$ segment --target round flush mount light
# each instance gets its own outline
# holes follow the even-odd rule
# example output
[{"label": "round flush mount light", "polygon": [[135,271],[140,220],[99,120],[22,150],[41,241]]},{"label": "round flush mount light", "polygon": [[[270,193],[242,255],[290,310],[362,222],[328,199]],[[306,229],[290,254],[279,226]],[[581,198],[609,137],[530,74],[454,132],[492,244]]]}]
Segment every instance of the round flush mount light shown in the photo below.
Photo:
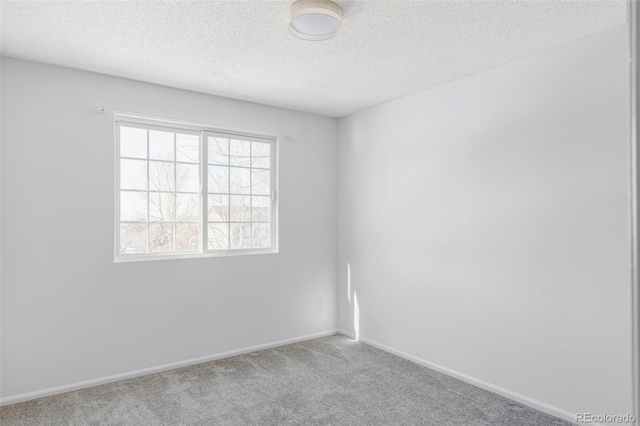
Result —
[{"label": "round flush mount light", "polygon": [[328,39],[336,35],[339,31],[342,19],[342,10],[339,5],[329,0],[299,0],[290,5],[289,16],[289,29],[292,34],[299,38],[307,40],[323,40]]}]

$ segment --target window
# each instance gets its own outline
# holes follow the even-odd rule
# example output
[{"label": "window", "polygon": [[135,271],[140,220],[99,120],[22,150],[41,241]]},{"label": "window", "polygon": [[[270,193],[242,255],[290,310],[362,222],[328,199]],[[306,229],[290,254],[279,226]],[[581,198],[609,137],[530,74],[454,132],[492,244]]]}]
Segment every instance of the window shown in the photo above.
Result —
[{"label": "window", "polygon": [[132,119],[118,116],[116,120],[116,149],[117,155],[116,260],[131,260],[276,252],[275,220],[276,215],[275,182],[275,139],[215,131],[194,126]]}]

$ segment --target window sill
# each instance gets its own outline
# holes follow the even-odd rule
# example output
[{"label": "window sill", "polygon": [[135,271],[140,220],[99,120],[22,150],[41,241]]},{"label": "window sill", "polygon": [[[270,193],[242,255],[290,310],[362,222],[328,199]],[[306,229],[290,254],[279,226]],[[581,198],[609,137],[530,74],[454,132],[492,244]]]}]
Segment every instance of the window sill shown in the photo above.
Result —
[{"label": "window sill", "polygon": [[158,254],[124,255],[120,255],[114,258],[113,263],[122,263],[146,261],[158,261],[165,260],[188,259],[213,258],[253,255],[278,254],[278,249],[269,249],[267,250],[239,250],[220,252],[194,253],[176,254],[165,254],[167,255]]}]

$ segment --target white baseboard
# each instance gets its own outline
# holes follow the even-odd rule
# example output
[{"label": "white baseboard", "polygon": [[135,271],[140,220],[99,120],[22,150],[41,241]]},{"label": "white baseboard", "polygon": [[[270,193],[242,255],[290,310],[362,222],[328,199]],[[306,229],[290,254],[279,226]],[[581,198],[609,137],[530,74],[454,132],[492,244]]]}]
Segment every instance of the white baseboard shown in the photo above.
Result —
[{"label": "white baseboard", "polygon": [[68,392],[136,377],[147,375],[220,359],[281,346],[336,334],[338,331],[334,329],[323,332],[292,338],[263,344],[215,354],[156,366],[113,375],[74,383],[31,392],[16,395],[0,399],[0,406],[8,405],[44,397]]},{"label": "white baseboard", "polygon": [[[530,407],[548,414],[576,424],[575,414],[558,408],[551,405],[493,384],[438,365],[423,359],[395,349],[380,343],[364,338],[361,335],[358,340],[363,343],[392,354],[416,363],[471,384],[475,386],[500,395],[523,404]],[[338,328],[338,333],[350,338],[355,339],[354,334]]]}]

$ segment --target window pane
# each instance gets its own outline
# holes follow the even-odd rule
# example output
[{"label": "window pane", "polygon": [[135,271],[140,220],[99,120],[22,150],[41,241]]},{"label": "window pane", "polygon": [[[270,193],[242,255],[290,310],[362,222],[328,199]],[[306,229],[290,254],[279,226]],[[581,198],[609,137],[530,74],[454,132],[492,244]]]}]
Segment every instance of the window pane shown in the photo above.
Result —
[{"label": "window pane", "polygon": [[212,166],[208,166],[209,171],[208,176],[208,192],[213,193],[229,193],[229,167]]},{"label": "window pane", "polygon": [[270,197],[258,196],[252,196],[252,221],[259,222],[269,222],[271,215],[271,202]]},{"label": "window pane", "polygon": [[238,140],[230,139],[230,164],[233,166],[242,166],[249,167],[250,163],[250,147],[251,143],[250,141]]},{"label": "window pane", "polygon": [[229,140],[226,138],[208,137],[208,160],[209,164],[229,165]]},{"label": "window pane", "polygon": [[149,195],[149,220],[157,222],[174,222],[175,195],[171,193],[163,193],[151,192]]},{"label": "window pane", "polygon": [[252,228],[253,228],[252,248],[271,248],[271,224],[267,223],[254,223]]},{"label": "window pane", "polygon": [[186,194],[178,193],[176,196],[176,222],[198,222],[200,219],[200,198],[199,194]]},{"label": "window pane", "polygon": [[260,195],[270,195],[270,170],[252,170],[252,193]]},{"label": "window pane", "polygon": [[152,159],[174,161],[174,133],[154,130],[149,130],[149,158]]},{"label": "window pane", "polygon": [[147,224],[120,224],[120,253],[147,253]]},{"label": "window pane", "polygon": [[250,206],[251,196],[235,196],[231,195],[230,198],[231,206],[230,210],[231,212],[231,221],[248,222],[252,219],[250,219],[251,204]]},{"label": "window pane", "polygon": [[173,191],[175,186],[174,177],[174,173],[175,163],[171,163],[151,161],[149,163],[149,189],[152,191]]},{"label": "window pane", "polygon": [[147,158],[147,134],[145,129],[131,128],[122,126],[120,129],[120,156],[122,157]]},{"label": "window pane", "polygon": [[147,192],[142,192],[120,191],[120,221],[145,222],[147,221]]},{"label": "window pane", "polygon": [[[276,236],[271,236],[274,205],[271,196],[271,165],[274,146],[270,141],[251,141],[252,137],[239,135],[224,137],[209,136],[201,131],[175,128],[166,123],[159,127],[141,124],[126,124],[118,123],[120,156],[118,160],[120,185],[118,192],[120,209],[118,216],[119,249],[122,254],[131,253],[201,253],[208,250],[217,251],[270,248]],[[201,194],[203,186],[207,187],[207,193]],[[203,211],[205,201],[207,211]]]},{"label": "window pane", "polygon": [[250,169],[238,168],[230,167],[230,193],[246,194],[250,194]]},{"label": "window pane", "polygon": [[228,229],[229,225],[225,223],[226,224],[208,224],[208,250],[225,250],[229,248]]},{"label": "window pane", "polygon": [[215,222],[228,221],[229,205],[229,195],[208,195],[208,221]]},{"label": "window pane", "polygon": [[244,249],[251,248],[251,224],[243,224],[231,223],[231,235],[230,239],[231,243],[231,249]]},{"label": "window pane", "polygon": [[159,224],[149,224],[149,252],[169,252],[173,251],[173,224]]},{"label": "window pane", "polygon": [[147,162],[144,160],[136,160],[120,159],[120,189],[128,189],[147,190]]},{"label": "window pane", "polygon": [[176,136],[176,161],[199,163],[200,151],[200,145],[199,136],[195,135],[187,134],[182,134],[178,133]]},{"label": "window pane", "polygon": [[200,169],[199,165],[176,164],[176,186],[177,184],[176,191],[183,192],[200,192]]},{"label": "window pane", "polygon": [[266,168],[270,168],[270,144],[266,143],[252,142],[252,167]]},{"label": "window pane", "polygon": [[194,251],[199,250],[199,240],[200,228],[199,224],[180,224],[180,223],[176,225],[176,251]]}]

